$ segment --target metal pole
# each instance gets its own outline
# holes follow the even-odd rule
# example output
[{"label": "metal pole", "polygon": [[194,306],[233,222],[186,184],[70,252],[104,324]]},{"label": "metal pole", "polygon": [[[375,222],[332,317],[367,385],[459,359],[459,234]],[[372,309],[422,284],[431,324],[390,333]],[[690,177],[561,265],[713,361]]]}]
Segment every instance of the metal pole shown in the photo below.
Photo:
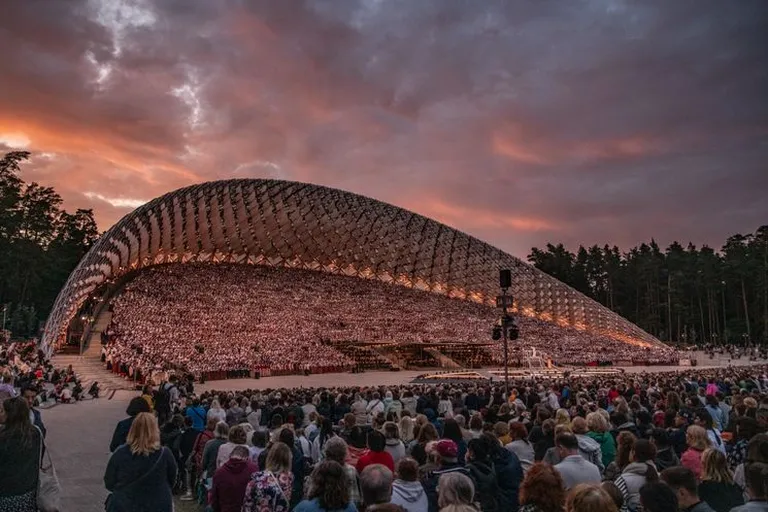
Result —
[{"label": "metal pole", "polygon": [[723,344],[727,343],[727,317],[726,312],[725,289],[725,280],[722,283],[722,294],[723,316]]},{"label": "metal pole", "polygon": [[507,314],[506,299],[507,288],[502,289],[503,302],[502,307],[503,311],[502,322],[502,331],[504,346],[504,358],[505,390],[506,400],[509,401],[509,389],[508,356],[508,346],[507,325],[506,318]]}]

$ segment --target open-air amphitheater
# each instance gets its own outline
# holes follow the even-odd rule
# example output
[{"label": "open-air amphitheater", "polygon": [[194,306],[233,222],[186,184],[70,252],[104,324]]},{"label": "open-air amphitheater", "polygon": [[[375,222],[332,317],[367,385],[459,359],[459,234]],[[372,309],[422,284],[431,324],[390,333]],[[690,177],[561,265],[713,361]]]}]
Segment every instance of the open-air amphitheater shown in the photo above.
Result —
[{"label": "open-air amphitheater", "polygon": [[510,364],[516,371],[556,367],[676,365],[681,355],[624,318],[515,257],[455,229],[403,209],[354,194],[315,185],[273,180],[231,180],[200,184],[169,193],[138,208],[105,233],[76,268],[59,295],[44,332],[43,347],[90,379],[99,379],[109,387],[123,387],[151,377],[156,371],[169,370],[210,379],[238,377],[386,370],[499,368],[503,361],[502,342],[491,340],[491,330],[499,315],[496,305],[499,269],[512,270],[512,311],[520,327],[520,339],[510,343]]}]

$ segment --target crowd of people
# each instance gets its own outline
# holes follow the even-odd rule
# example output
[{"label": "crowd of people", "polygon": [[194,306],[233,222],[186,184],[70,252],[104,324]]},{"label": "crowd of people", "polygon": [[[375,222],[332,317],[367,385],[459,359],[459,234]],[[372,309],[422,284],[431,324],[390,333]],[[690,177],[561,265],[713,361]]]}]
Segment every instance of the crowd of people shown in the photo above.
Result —
[{"label": "crowd of people", "polygon": [[[128,404],[127,417],[115,426],[104,482],[110,493],[107,512],[138,510],[149,504],[159,512],[172,511],[173,494],[216,512],[329,512],[333,511],[456,512],[678,512],[750,512],[768,509],[768,365],[744,367],[550,379],[519,378],[512,380],[508,396],[498,384],[473,382],[419,385],[274,389],[195,393],[194,385],[171,378],[156,388],[148,386]],[[9,398],[3,404],[0,451],[11,451],[22,460],[36,457],[40,445],[23,398]],[[7,454],[0,458],[0,480],[11,477]],[[13,498],[4,488],[0,493],[0,510],[35,510],[3,508]],[[25,491],[19,479],[11,479],[11,489]],[[27,433],[27,444],[9,442]]]},{"label": "crowd of people", "polygon": [[[387,366],[386,362],[364,350],[360,352],[361,362],[337,348],[339,344],[388,343],[408,344],[421,343],[487,343],[499,312],[487,306],[372,280],[301,270],[242,265],[174,264],[149,268],[130,282],[112,304],[112,323],[105,333],[105,359],[116,368],[147,375],[157,368],[177,370],[197,374],[246,370],[283,374],[290,373],[343,371],[355,368]],[[622,342],[608,336],[584,331],[521,315],[517,320],[520,328],[520,338],[515,345],[524,349],[536,348],[557,363],[590,364],[606,361],[645,364],[675,364],[679,356],[676,350],[662,346],[640,346]],[[502,344],[498,342],[491,347],[487,358],[475,358],[474,363],[489,361],[498,365],[503,361]]]},{"label": "crowd of people", "polygon": [[93,382],[86,390],[71,366],[64,368],[56,368],[34,340],[0,344],[0,400],[22,394],[29,396],[34,395],[34,404],[38,406],[44,403],[50,405],[54,403],[69,403],[88,398],[98,397],[99,391],[98,382]]}]

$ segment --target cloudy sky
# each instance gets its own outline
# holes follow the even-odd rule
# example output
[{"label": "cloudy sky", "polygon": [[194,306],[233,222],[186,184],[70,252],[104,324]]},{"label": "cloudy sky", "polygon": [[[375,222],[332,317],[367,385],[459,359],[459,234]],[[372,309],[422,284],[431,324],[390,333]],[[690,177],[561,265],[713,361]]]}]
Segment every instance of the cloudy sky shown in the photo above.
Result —
[{"label": "cloudy sky", "polygon": [[103,230],[138,205],[165,192],[196,182],[233,177],[270,177],[317,183],[371,196],[440,220],[523,257],[532,246],[558,240],[570,244],[614,243],[625,247],[653,237],[665,244],[674,239],[719,245],[727,235],[768,223],[768,3],[764,0],[569,0],[542,2],[501,0],[20,0],[3,2],[0,17],[0,149],[26,148],[35,154],[23,177],[56,187],[68,208],[92,207]]}]

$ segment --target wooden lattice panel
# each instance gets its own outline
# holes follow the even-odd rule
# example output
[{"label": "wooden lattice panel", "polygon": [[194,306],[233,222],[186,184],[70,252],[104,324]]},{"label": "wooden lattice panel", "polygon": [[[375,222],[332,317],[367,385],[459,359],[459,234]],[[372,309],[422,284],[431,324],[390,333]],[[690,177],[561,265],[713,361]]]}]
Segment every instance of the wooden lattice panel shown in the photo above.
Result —
[{"label": "wooden lattice panel", "polygon": [[417,214],[369,198],[321,186],[274,180],[244,180],[215,181],[180,189],[160,197],[131,212],[104,234],[78,265],[59,294],[45,328],[43,344],[54,345],[63,340],[67,326],[91,292],[107,280],[117,278],[131,270],[168,262],[237,262],[316,270],[379,280],[494,306],[498,288],[498,269],[510,268],[513,275],[514,311],[562,325],[605,334],[623,342],[656,344],[660,342],[633,324],[571,288],[514,257],[464,233]]}]

